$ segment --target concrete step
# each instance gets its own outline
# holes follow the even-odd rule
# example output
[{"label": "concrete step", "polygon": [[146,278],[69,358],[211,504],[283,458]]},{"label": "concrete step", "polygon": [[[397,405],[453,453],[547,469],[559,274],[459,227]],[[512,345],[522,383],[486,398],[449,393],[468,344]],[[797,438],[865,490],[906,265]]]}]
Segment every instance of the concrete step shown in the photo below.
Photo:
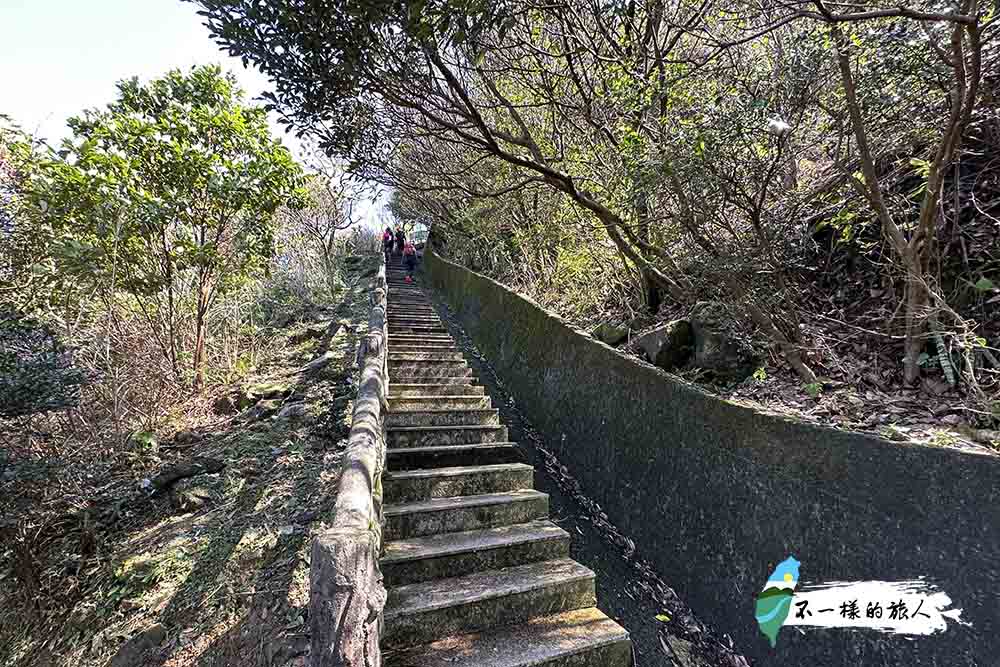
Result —
[{"label": "concrete step", "polygon": [[390,380],[398,381],[402,378],[436,378],[472,376],[472,370],[465,361],[412,360],[397,360],[389,359],[389,370]]},{"label": "concrete step", "polygon": [[456,426],[415,426],[387,427],[387,447],[409,447],[444,445],[470,444],[507,441],[508,435],[506,426],[500,425],[460,425]]},{"label": "concrete step", "polygon": [[407,378],[398,376],[394,376],[389,390],[392,391],[392,387],[398,384],[409,385],[427,385],[431,384],[438,385],[474,385],[479,384],[479,380],[475,375],[470,367],[468,372],[463,375],[444,376],[428,378]]},{"label": "concrete step", "polygon": [[500,569],[529,563],[569,557],[570,535],[550,521],[536,521],[528,523],[482,530],[431,536],[388,542],[380,564],[386,586],[397,586],[468,574],[479,571]]},{"label": "concrete step", "polygon": [[440,318],[436,316],[414,316],[410,314],[392,316],[391,313],[388,317],[388,324],[398,326],[442,326],[442,322]]},{"label": "concrete step", "polygon": [[436,313],[421,311],[416,312],[407,307],[400,310],[392,309],[388,312],[389,321],[400,320],[425,321],[437,322],[441,320]]},{"label": "concrete step", "polygon": [[417,502],[384,505],[383,510],[384,519],[383,538],[388,541],[444,533],[460,532],[528,522],[547,517],[548,513],[548,495],[528,488],[514,491],[501,493],[433,499]]},{"label": "concrete step", "polygon": [[454,338],[447,332],[425,333],[415,333],[397,332],[393,335],[390,331],[390,337],[398,339],[409,339],[415,342],[438,342],[443,341],[450,342],[454,342]]},{"label": "concrete step", "polygon": [[506,464],[474,465],[428,469],[406,470],[391,469],[383,475],[384,502],[394,504],[460,496],[498,493],[533,488],[533,467],[522,463]]},{"label": "concrete step", "polygon": [[469,378],[458,378],[462,382],[457,381],[453,384],[437,383],[426,384],[422,383],[403,384],[394,382],[390,384],[390,398],[421,397],[435,395],[462,396],[482,396],[486,393],[483,387],[471,384]]},{"label": "concrete step", "polygon": [[569,559],[558,559],[497,570],[490,570],[457,577],[401,586],[389,589],[385,610],[385,629],[381,644],[387,648],[399,648],[422,644],[450,635],[522,623],[530,619],[571,610],[592,607],[595,602],[594,573],[587,568]]},{"label": "concrete step", "polygon": [[[429,333],[424,332],[419,334],[408,334],[404,332],[397,332],[396,335],[399,336],[430,336],[433,338],[442,338],[444,337],[451,338],[451,334],[447,332],[441,333],[443,332],[437,331],[439,332]],[[442,326],[442,325],[439,319],[438,326]]]},{"label": "concrete step", "polygon": [[397,355],[388,359],[390,372],[395,368],[411,367],[415,368],[428,369],[447,370],[451,369],[458,370],[464,370],[466,366],[465,358],[459,354],[457,359],[445,359],[423,358],[419,356]]},{"label": "concrete step", "polygon": [[424,319],[413,317],[389,317],[389,325],[397,327],[438,327],[443,326],[437,317]]},{"label": "concrete step", "polygon": [[389,348],[389,354],[396,352],[458,352],[458,348],[455,344],[449,345],[445,345],[438,343],[425,343],[412,345],[408,345],[401,343],[393,343]]},{"label": "concrete step", "polygon": [[632,650],[628,632],[596,608],[590,607],[533,619],[517,625],[491,629],[478,633],[466,635],[456,635],[431,643],[404,650],[385,653],[384,667],[633,667]]},{"label": "concrete step", "polygon": [[523,461],[523,456],[514,442],[490,442],[467,444],[394,448],[387,448],[387,467],[391,470],[425,470],[435,468],[514,463]]},{"label": "concrete step", "polygon": [[409,333],[414,335],[426,333],[433,334],[447,333],[446,329],[440,324],[429,325],[421,324],[398,324],[390,321],[388,325],[390,335],[393,333],[402,334]]},{"label": "concrete step", "polygon": [[391,412],[386,417],[386,427],[405,426],[455,426],[496,425],[500,423],[499,414],[496,409],[431,409],[427,410],[418,410]]},{"label": "concrete step", "polygon": [[391,349],[394,345],[439,345],[455,345],[455,341],[449,334],[425,335],[407,335],[398,333],[394,335],[390,333],[389,338],[389,344]]},{"label": "concrete step", "polygon": [[430,335],[443,335],[447,333],[443,326],[428,327],[408,325],[395,325],[389,324],[388,331],[391,338],[393,335],[400,336],[412,336],[416,337]]},{"label": "concrete step", "polygon": [[399,350],[393,346],[389,350],[389,357],[390,361],[420,361],[424,360],[439,361],[463,361],[464,358],[461,352],[425,351]]},{"label": "concrete step", "polygon": [[403,384],[426,384],[430,383],[455,384],[463,383],[472,384],[478,384],[478,378],[474,373],[470,367],[461,375],[456,374],[448,375],[428,375],[424,373],[415,372],[411,369],[397,369],[391,375],[391,382]]},{"label": "concrete step", "polygon": [[418,318],[416,319],[424,318],[428,319],[435,318],[433,321],[440,322],[440,317],[432,311],[418,311],[390,309],[388,313],[388,320]]},{"label": "concrete step", "polygon": [[[458,394],[454,395],[419,395],[402,397],[388,396],[389,408],[391,412],[416,411],[439,409],[459,410],[466,409],[488,409],[492,407],[491,399],[487,396],[472,396]],[[393,386],[391,390],[396,390]]]}]

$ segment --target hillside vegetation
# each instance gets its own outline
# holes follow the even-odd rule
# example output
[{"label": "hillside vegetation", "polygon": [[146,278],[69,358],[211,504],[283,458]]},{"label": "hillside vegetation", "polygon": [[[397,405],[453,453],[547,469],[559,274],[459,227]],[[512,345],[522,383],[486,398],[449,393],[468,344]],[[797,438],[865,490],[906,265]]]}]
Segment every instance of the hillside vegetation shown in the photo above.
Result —
[{"label": "hillside vegetation", "polygon": [[356,329],[367,320],[369,283],[375,274],[377,238],[351,215],[360,193],[337,162],[314,150],[301,165],[270,132],[264,109],[245,102],[232,77],[211,66],[171,72],[146,84],[123,80],[112,103],[71,119],[69,139],[53,149],[0,117],[0,591],[0,662],[4,665],[279,665],[302,658],[309,536],[329,515],[354,393]]}]

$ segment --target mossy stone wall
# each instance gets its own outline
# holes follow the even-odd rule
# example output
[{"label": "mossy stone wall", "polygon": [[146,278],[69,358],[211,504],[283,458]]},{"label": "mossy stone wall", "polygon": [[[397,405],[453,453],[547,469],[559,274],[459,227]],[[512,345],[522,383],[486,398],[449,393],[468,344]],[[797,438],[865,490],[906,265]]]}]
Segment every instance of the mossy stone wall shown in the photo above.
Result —
[{"label": "mossy stone wall", "polygon": [[[801,423],[728,403],[652,366],[634,360],[593,339],[500,284],[427,252],[424,274],[454,310],[465,329],[517,399],[519,406],[586,490],[705,621],[734,638],[740,650],[767,665],[948,665],[996,665],[1000,655],[1000,457],[898,443],[869,436]],[[973,628],[951,625],[945,634],[909,639],[869,631],[784,629],[772,651],[754,621],[754,598],[775,565],[791,553],[802,562],[802,582],[915,579],[923,576],[940,583]]]}]

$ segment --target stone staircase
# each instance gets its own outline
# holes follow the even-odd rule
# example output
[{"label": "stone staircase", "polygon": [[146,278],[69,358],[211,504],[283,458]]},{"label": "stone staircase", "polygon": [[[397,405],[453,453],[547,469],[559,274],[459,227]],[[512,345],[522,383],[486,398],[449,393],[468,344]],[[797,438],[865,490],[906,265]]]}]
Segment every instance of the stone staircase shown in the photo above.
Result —
[{"label": "stone staircase", "polygon": [[380,563],[388,592],[382,648],[386,667],[628,667],[633,664],[629,633],[595,607],[595,574],[569,557],[569,534],[548,520],[548,496],[533,489],[533,468],[523,462],[498,415],[421,288],[404,282],[404,271],[395,256],[388,266],[389,394],[387,469],[383,479],[385,551]]}]

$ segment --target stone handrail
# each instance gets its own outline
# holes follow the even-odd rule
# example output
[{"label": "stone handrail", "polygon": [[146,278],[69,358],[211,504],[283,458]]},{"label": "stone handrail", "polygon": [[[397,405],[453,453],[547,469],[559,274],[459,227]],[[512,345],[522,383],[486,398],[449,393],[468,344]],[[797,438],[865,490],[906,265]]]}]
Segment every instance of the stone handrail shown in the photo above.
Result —
[{"label": "stone handrail", "polygon": [[381,663],[379,644],[386,595],[378,562],[381,549],[382,485],[386,445],[384,425],[388,394],[387,341],[387,292],[386,267],[383,257],[372,292],[368,329],[359,346],[358,361],[360,376],[348,444],[343,460],[331,527],[314,538],[311,551],[310,586],[311,667],[379,667]]}]

